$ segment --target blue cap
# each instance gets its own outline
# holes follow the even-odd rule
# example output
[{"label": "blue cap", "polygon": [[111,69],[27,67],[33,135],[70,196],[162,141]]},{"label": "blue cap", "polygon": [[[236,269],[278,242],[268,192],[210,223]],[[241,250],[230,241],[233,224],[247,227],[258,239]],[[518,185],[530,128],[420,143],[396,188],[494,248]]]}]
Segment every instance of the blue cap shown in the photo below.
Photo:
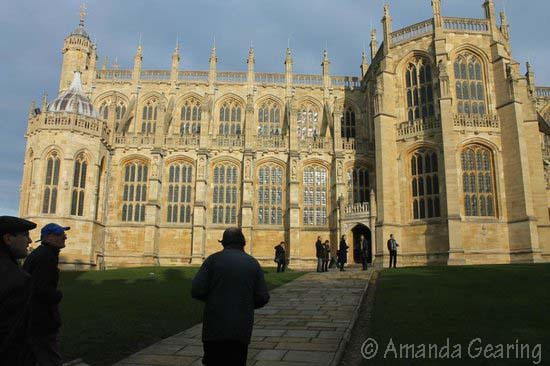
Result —
[{"label": "blue cap", "polygon": [[65,231],[70,230],[70,227],[63,227],[57,224],[53,223],[50,223],[46,225],[41,229],[41,237],[37,242],[43,240],[45,236],[49,235],[50,234],[55,234],[60,235],[58,234],[63,234]]}]

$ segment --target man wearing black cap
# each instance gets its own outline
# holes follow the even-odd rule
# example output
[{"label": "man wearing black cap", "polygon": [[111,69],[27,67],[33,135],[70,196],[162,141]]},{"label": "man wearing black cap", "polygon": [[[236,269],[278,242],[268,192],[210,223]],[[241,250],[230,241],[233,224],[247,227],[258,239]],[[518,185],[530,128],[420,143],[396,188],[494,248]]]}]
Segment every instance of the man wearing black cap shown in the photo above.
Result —
[{"label": "man wearing black cap", "polygon": [[32,311],[31,330],[31,342],[32,350],[38,366],[62,366],[62,360],[59,349],[59,329],[61,325],[59,310],[59,304],[62,298],[62,294],[58,288],[59,275],[58,262],[60,250],[65,247],[66,236],[65,231],[71,229],[51,222],[41,229],[41,245],[30,254],[24,264],[24,268],[31,276],[31,307]]},{"label": "man wearing black cap", "polygon": [[224,249],[208,257],[193,280],[191,292],[192,297],[205,302],[202,337],[204,350],[203,363],[208,366],[216,365],[230,365],[235,366],[246,365],[248,346],[250,342],[254,320],[254,309],[263,307],[268,302],[270,297],[265,282],[263,272],[258,262],[252,257],[244,252],[245,240],[243,233],[239,228],[230,228],[224,231],[222,242]]},{"label": "man wearing black cap", "polygon": [[17,260],[26,257],[28,253],[28,247],[31,242],[29,231],[36,228],[36,224],[26,220],[10,216],[0,216],[0,365],[20,366],[25,364],[25,360],[28,356],[26,343],[28,339],[27,333],[30,310],[29,302],[31,285],[30,276],[18,266]]}]

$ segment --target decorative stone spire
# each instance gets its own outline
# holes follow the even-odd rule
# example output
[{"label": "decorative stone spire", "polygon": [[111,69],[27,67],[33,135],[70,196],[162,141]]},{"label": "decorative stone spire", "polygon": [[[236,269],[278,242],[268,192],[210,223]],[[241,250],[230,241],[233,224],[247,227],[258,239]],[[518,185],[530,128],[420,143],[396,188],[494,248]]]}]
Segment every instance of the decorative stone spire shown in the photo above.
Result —
[{"label": "decorative stone spire", "polygon": [[86,7],[85,3],[82,3],[80,6],[80,18],[79,27],[84,27],[84,23],[86,15],[87,15],[86,11]]},{"label": "decorative stone spire", "polygon": [[132,78],[135,82],[139,80],[140,78],[141,71],[142,65],[143,54],[141,42],[141,36],[140,34],[140,39],[134,59],[134,66],[133,71]]},{"label": "decorative stone spire", "polygon": [[176,81],[178,77],[180,59],[179,48],[179,40],[177,40],[176,43],[174,51],[171,58],[172,62],[171,69],[171,80]]},{"label": "decorative stone spire", "polygon": [[367,58],[365,49],[363,49],[362,54],[361,61],[361,65],[360,67],[362,76],[365,76],[368,70],[369,66]]},{"label": "decorative stone spire", "polygon": [[506,40],[510,40],[509,25],[506,13],[503,11],[501,12],[500,13],[500,18],[501,22],[500,29],[502,34],[505,38]]},{"label": "decorative stone spire", "polygon": [[536,87],[535,80],[535,73],[531,66],[529,60],[526,64],[526,67],[527,71],[525,75],[525,76],[527,80],[529,92],[531,96],[535,96]]},{"label": "decorative stone spire", "polygon": [[108,61],[108,57],[106,55],[103,60],[102,66],[101,68],[102,70],[106,70],[107,68]]},{"label": "decorative stone spire", "polygon": [[116,56],[112,65],[112,69],[117,70],[120,68],[120,64],[118,62],[118,57]]},{"label": "decorative stone spire", "polygon": [[32,100],[32,101],[29,108],[29,119],[34,117],[35,115],[34,110],[35,112],[36,106],[36,104],[34,100]]},{"label": "decorative stone spire", "polygon": [[209,84],[212,85],[214,84],[216,80],[217,68],[217,63],[218,59],[217,59],[215,42],[214,41],[214,45],[211,50],[209,61]]},{"label": "decorative stone spire", "polygon": [[291,87],[292,83],[293,63],[292,55],[291,53],[290,44],[289,44],[286,50],[286,54],[284,63],[285,65],[285,75],[287,87]]},{"label": "decorative stone spire", "polygon": [[441,1],[439,0],[432,0],[432,7],[434,19],[434,27],[437,28],[442,28],[443,24],[442,22],[441,5]]},{"label": "decorative stone spire", "polygon": [[390,11],[389,4],[386,3],[384,6],[384,16],[382,20],[384,36],[384,52],[386,55],[389,51],[391,44],[392,23],[392,19],[390,15]]},{"label": "decorative stone spire", "polygon": [[371,50],[371,61],[374,60],[375,57],[378,51],[377,31],[375,30],[377,29],[372,29],[371,34],[370,48]]},{"label": "decorative stone spire", "polygon": [[255,62],[255,53],[254,48],[252,42],[251,43],[248,54],[247,63],[248,72],[247,76],[247,80],[251,87],[254,82],[255,78],[254,70]]},{"label": "decorative stone spire", "polygon": [[45,92],[43,93],[42,102],[42,111],[45,112],[47,111],[48,101],[48,96],[47,92]]}]

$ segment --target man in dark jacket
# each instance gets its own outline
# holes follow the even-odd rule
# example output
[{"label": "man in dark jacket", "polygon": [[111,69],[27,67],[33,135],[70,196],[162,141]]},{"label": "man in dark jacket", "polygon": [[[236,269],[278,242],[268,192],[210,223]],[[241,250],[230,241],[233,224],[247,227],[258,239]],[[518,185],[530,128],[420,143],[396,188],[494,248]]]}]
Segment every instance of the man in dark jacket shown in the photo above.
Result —
[{"label": "man in dark jacket", "polygon": [[284,272],[286,267],[286,253],[285,244],[283,240],[279,245],[275,246],[275,261],[277,264],[277,273],[282,272]]},{"label": "man in dark jacket", "polygon": [[30,276],[18,266],[17,260],[26,257],[28,253],[28,246],[32,242],[28,232],[36,227],[35,223],[12,216],[0,216],[0,366],[17,366],[24,365],[28,355],[28,323],[30,311],[29,301],[31,285]]},{"label": "man in dark jacket", "polygon": [[390,253],[390,259],[389,268],[392,268],[392,262],[393,264],[393,268],[397,267],[396,266],[397,258],[397,249],[399,245],[394,238],[394,234],[390,234],[390,238],[387,242],[387,246]]},{"label": "man in dark jacket", "polygon": [[318,236],[315,246],[316,248],[317,268],[317,272],[323,272],[322,262],[324,257],[324,247],[321,240],[321,236]]},{"label": "man in dark jacket", "polygon": [[38,366],[59,366],[63,364],[59,349],[59,330],[61,326],[61,320],[59,312],[59,304],[62,298],[62,293],[58,288],[59,275],[58,262],[60,250],[65,247],[66,236],[65,231],[71,229],[51,222],[41,229],[41,245],[30,254],[24,264],[24,268],[31,276],[31,307],[32,311],[31,330],[32,335],[31,340],[32,350]]},{"label": "man in dark jacket", "polygon": [[243,233],[239,228],[230,228],[224,231],[222,242],[224,249],[208,257],[202,265],[192,282],[191,297],[205,302],[202,337],[204,350],[203,363],[208,366],[215,365],[245,365],[254,321],[254,309],[260,308],[267,304],[270,298],[266,285],[263,272],[258,262],[252,257],[244,252],[245,240]]},{"label": "man in dark jacket", "polygon": [[344,267],[347,262],[347,254],[349,247],[347,244],[346,239],[346,235],[342,235],[341,240],[339,245],[338,258],[338,262],[340,266],[340,271],[344,271]]},{"label": "man in dark jacket", "polygon": [[362,269],[365,270],[369,267],[367,266],[372,263],[372,246],[370,240],[368,240],[364,235],[360,235],[360,245],[361,255],[362,265]]}]

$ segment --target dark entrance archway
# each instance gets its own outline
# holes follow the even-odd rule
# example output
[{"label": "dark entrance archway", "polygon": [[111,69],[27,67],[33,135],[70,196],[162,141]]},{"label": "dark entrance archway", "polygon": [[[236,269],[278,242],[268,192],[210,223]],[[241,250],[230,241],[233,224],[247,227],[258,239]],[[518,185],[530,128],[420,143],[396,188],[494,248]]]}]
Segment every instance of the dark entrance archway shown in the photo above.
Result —
[{"label": "dark entrance archway", "polygon": [[354,263],[362,263],[361,254],[360,238],[362,234],[370,243],[371,241],[371,233],[370,229],[366,226],[362,224],[358,224],[352,229],[353,241],[353,257]]}]

